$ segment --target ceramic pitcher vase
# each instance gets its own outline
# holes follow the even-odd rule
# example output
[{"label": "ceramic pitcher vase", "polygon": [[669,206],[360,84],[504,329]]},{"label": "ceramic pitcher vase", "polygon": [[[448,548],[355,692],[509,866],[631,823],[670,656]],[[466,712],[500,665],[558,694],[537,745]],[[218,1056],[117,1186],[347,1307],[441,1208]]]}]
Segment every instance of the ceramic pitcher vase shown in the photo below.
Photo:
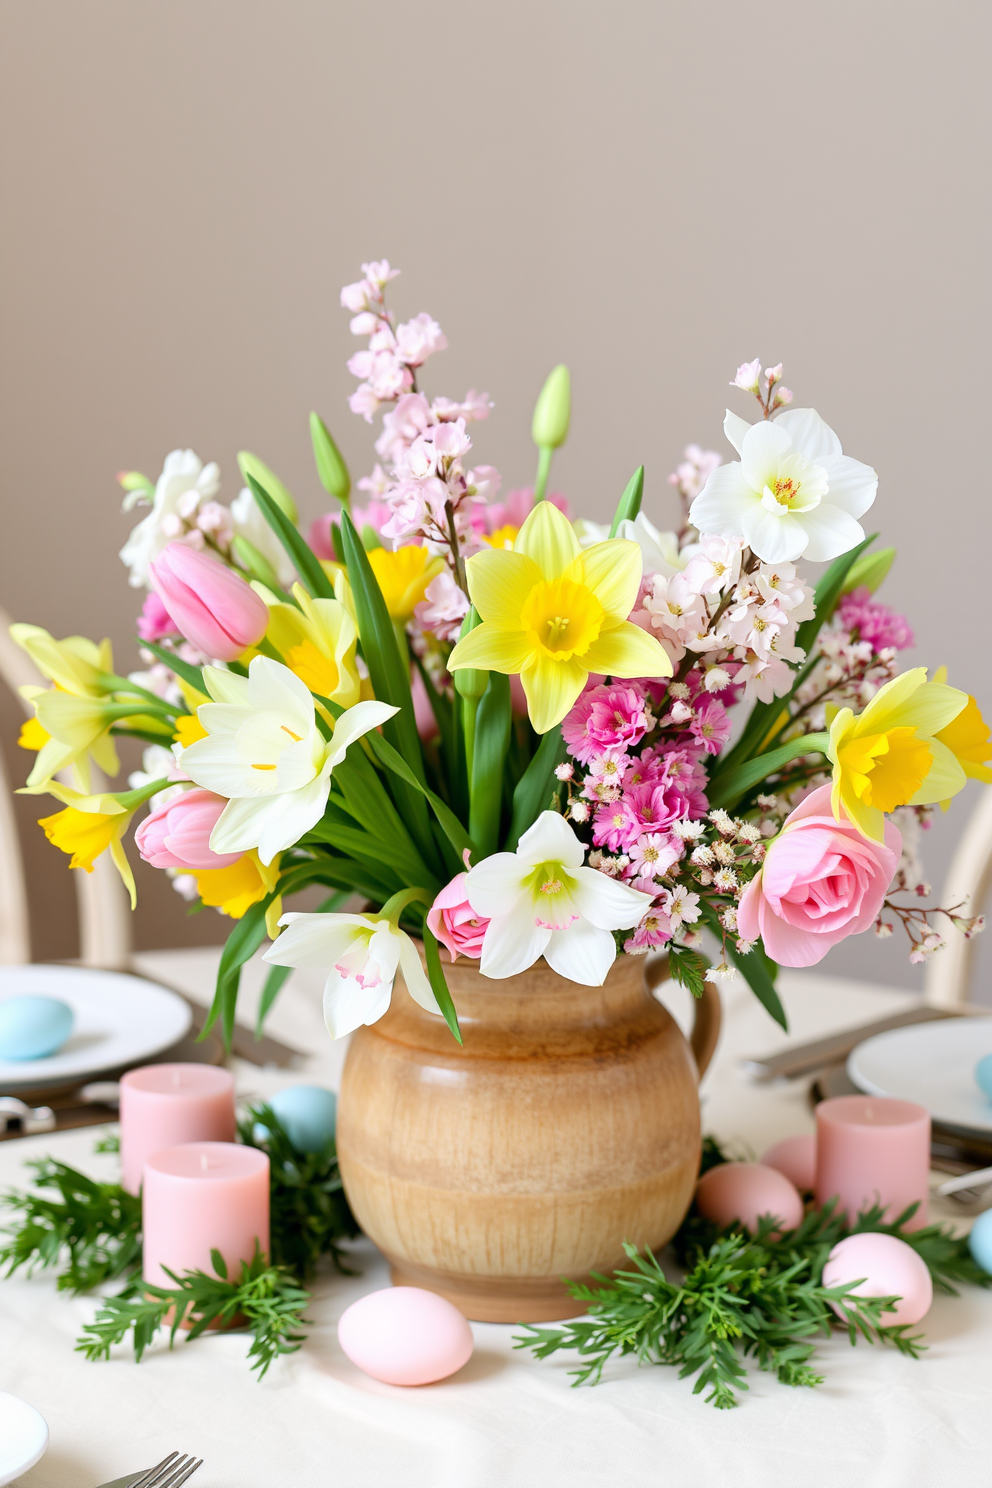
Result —
[{"label": "ceramic pitcher vase", "polygon": [[720,997],[710,985],[696,1007],[691,1049],[674,1020],[648,989],[666,976],[667,960],[619,956],[601,988],[583,987],[557,976],[544,961],[510,980],[489,980],[465,957],[445,969],[465,1042],[460,1048],[441,1019],[420,1009],[398,981],[386,1016],[354,1033],[343,1073],[338,1112],[338,1152],[345,1191],[359,1224],[390,1261],[394,1283],[423,1287],[444,1295],[473,1320],[515,1322],[550,1320],[574,1315],[576,1307],[561,1279],[581,1280],[624,1263],[622,1241],[659,1248],[674,1234],[692,1199],[700,1153],[698,1079],[712,1055],[719,1029]]}]

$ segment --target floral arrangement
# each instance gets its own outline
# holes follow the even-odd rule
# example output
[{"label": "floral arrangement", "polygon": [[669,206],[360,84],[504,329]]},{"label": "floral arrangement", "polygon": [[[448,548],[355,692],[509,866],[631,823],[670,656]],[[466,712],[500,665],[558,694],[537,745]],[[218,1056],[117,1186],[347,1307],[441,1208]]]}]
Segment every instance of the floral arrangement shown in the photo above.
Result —
[{"label": "floral arrangement", "polygon": [[[674,976],[699,995],[704,979],[740,973],[780,1022],[775,966],[810,966],[847,935],[905,925],[915,962],[940,947],[935,911],[968,936],[982,925],[956,905],[930,911],[915,850],[921,827],[973,777],[992,782],[990,735],[973,697],[920,667],[899,671],[899,653],[914,642],[908,622],[874,598],[895,554],[873,550],[860,522],[876,500],[877,479],[813,410],[794,408],[779,367],[741,366],[732,385],[758,400],[755,422],[729,411],[723,426],[736,460],[690,445],[670,481],[681,510],[673,530],[659,530],[642,509],[644,468],[631,478],[608,529],[578,516],[549,486],[553,455],[569,434],[569,373],[551,373],[535,407],[536,485],[502,495],[499,472],[474,460],[475,427],[490,415],[490,398],[473,390],[460,401],[424,392],[425,364],[448,344],[430,314],[398,324],[386,294],[398,271],[380,261],[341,292],[354,334],[367,342],[347,364],[358,380],[350,408],[371,425],[381,413],[374,468],[356,487],[324,422],[310,415],[317,474],[335,506],[303,535],[291,492],[254,454],[238,457],[245,487],[228,507],[218,501],[219,472],[187,450],[170,453],[158,481],[124,473],[125,506],[150,505],[120,553],[134,588],[146,591],[137,629],[146,669],[117,676],[109,646],[20,624],[11,630],[51,685],[27,691],[36,711],[20,742],[37,753],[25,790],[53,795],[64,808],[40,821],[50,840],[85,871],[108,850],[135,900],[123,839],[139,816],[134,845],[188,899],[232,917],[211,1016],[232,1027],[241,965],[270,938],[263,1018],[292,966],[326,969],[325,1020],[335,1037],[384,1015],[399,971],[411,996],[459,1032],[443,961],[466,955],[490,978],[512,977],[543,957],[562,977],[598,986],[617,957],[666,949]],[[93,788],[91,765],[114,776],[120,734],[147,746],[126,792]],[[317,884],[328,892],[316,913],[285,912],[285,901]],[[717,939],[716,958],[701,955],[704,928]],[[823,564],[814,585],[799,563]]]}]

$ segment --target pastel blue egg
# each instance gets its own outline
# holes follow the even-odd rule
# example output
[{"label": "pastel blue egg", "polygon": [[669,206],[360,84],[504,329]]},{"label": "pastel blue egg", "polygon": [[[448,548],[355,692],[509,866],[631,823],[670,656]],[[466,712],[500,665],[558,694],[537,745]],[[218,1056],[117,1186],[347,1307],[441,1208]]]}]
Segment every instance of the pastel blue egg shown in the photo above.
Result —
[{"label": "pastel blue egg", "polygon": [[969,1246],[973,1259],[986,1271],[992,1274],[992,1210],[986,1210],[975,1220],[969,1235]]},{"label": "pastel blue egg", "polygon": [[992,1101],[992,1052],[982,1058],[978,1063],[975,1069],[975,1079],[980,1088],[987,1097]]},{"label": "pastel blue egg", "polygon": [[74,1022],[74,1013],[71,1007],[61,1000],[44,996],[20,995],[0,1001],[0,1059],[13,1060],[31,1060],[52,1056],[62,1047],[72,1033]]},{"label": "pastel blue egg", "polygon": [[334,1092],[321,1087],[300,1085],[284,1088],[271,1097],[267,1103],[279,1119],[291,1143],[301,1153],[319,1152],[336,1133],[336,1096]]}]

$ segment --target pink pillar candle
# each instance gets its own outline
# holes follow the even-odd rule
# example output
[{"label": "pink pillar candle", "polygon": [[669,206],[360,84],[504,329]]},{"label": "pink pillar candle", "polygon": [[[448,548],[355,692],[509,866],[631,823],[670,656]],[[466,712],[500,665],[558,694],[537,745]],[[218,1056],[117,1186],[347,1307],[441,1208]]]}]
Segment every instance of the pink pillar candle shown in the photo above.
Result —
[{"label": "pink pillar candle", "polygon": [[207,1065],[168,1063],[134,1069],[123,1076],[120,1083],[120,1136],[122,1187],[136,1195],[140,1190],[144,1163],[151,1153],[191,1142],[206,1141],[234,1143],[236,1132],[233,1075],[227,1070]]},{"label": "pink pillar candle", "polygon": [[818,1207],[837,1197],[838,1207],[852,1221],[859,1211],[879,1202],[883,1207],[890,1223],[914,1201],[920,1205],[907,1228],[915,1229],[927,1224],[931,1128],[929,1112],[919,1105],[902,1100],[852,1094],[823,1101],[816,1106],[817,1131],[815,1196]]},{"label": "pink pillar candle", "polygon": [[166,1287],[173,1285],[163,1267],[179,1275],[195,1268],[213,1274],[211,1250],[220,1250],[232,1279],[237,1276],[240,1260],[251,1261],[257,1245],[267,1254],[269,1246],[269,1158],[256,1148],[232,1143],[206,1142],[183,1145],[152,1154],[145,1162],[143,1192],[143,1277],[150,1283]]}]

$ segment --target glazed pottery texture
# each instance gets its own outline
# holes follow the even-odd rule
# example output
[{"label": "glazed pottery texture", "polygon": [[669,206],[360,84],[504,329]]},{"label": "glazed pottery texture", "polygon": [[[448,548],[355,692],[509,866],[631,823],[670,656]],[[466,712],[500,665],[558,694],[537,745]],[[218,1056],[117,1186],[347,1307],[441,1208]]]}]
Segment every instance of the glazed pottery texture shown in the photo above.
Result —
[{"label": "glazed pottery texture", "polygon": [[[465,1041],[459,1048],[441,1019],[423,1011],[397,982],[387,1015],[354,1033],[344,1069],[338,1113],[338,1150],[345,1191],[361,1226],[391,1262],[394,1282],[429,1289],[450,1299],[471,1319],[508,1322],[550,1320],[574,1315],[577,1307],[560,1278],[579,1280],[623,1263],[623,1240],[658,1248],[675,1232],[692,1199],[701,1151],[697,1077],[712,1055],[719,1028],[719,996],[709,984],[697,1008],[692,1053],[676,1023],[645,985],[645,959],[622,956],[601,988],[582,987],[559,977],[542,961],[521,976],[499,982],[481,977],[477,963],[463,958],[445,971]],[[663,957],[647,968],[652,984],[666,973]]]}]

